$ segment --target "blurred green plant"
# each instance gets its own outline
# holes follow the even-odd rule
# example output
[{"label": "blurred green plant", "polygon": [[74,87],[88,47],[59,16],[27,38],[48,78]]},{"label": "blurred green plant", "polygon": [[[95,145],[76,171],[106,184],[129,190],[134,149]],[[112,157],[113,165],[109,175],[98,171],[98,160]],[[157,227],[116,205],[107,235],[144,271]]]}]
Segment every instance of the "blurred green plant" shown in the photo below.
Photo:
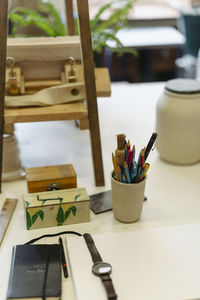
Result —
[{"label": "blurred green plant", "polygon": [[[126,52],[136,54],[135,50],[124,47],[120,40],[116,36],[117,32],[122,29],[128,26],[128,15],[133,6],[133,5],[136,0],[112,0],[112,1],[102,6],[92,20],[90,21],[92,38],[93,50],[98,53],[102,53],[105,48],[108,48],[115,52],[122,53]],[[52,3],[48,1],[43,2],[42,0],[38,0],[38,11],[22,7],[17,7],[11,10],[9,14],[9,19],[12,23],[11,34],[10,36],[13,37],[20,36],[16,33],[20,27],[24,27],[28,26],[32,24],[39,28],[43,31],[46,36],[53,36],[53,37],[66,35],[66,26],[62,22],[60,14]],[[103,19],[102,15],[108,11],[110,15],[108,19]],[[76,34],[78,34],[78,21],[75,17],[75,26]],[[110,42],[112,42],[112,47],[110,46]]]},{"label": "blurred green plant", "polygon": [[66,30],[65,26],[62,21],[59,13],[52,3],[48,1],[46,2],[41,1],[43,0],[39,0],[38,3],[38,11],[23,7],[19,7],[13,8],[10,12],[8,16],[10,21],[12,22],[11,33],[11,37],[15,37],[18,36],[17,32],[20,27],[26,27],[30,25],[33,25],[39,28],[43,31],[46,36],[53,36],[53,37],[66,35]]},{"label": "blurred green plant", "polygon": [[[98,12],[95,16],[90,22],[93,45],[93,49],[98,53],[101,53],[105,47],[115,52],[122,53],[126,52],[136,54],[136,51],[133,49],[129,49],[123,46],[121,42],[116,36],[119,30],[128,27],[128,15],[133,6],[133,5],[136,0],[114,0],[105,5],[100,8]],[[106,11],[110,12],[110,17],[106,19],[101,18]],[[115,46],[110,47],[110,42]]]}]

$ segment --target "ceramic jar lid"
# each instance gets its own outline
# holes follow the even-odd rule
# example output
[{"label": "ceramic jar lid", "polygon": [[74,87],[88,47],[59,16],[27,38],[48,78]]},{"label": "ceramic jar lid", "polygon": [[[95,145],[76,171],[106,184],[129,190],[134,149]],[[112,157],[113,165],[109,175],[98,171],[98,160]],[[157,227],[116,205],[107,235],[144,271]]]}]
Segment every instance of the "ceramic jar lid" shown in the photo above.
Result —
[{"label": "ceramic jar lid", "polygon": [[200,92],[200,82],[193,79],[179,78],[181,79],[174,79],[167,81],[165,88],[165,90],[173,93],[180,94],[199,94]]}]

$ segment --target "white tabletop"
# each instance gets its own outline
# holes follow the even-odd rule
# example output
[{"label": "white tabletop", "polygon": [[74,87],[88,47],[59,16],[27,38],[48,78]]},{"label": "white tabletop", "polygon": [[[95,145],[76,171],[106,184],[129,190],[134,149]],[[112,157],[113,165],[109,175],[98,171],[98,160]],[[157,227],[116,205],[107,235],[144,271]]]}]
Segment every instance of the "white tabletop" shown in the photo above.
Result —
[{"label": "white tabletop", "polygon": [[[94,187],[94,180],[88,131],[80,131],[75,127],[73,122],[56,122],[29,124],[18,124],[16,128],[16,135],[18,139],[21,153],[21,159],[24,166],[29,167],[69,163],[73,164],[77,174],[78,186],[86,188],[89,194],[110,190],[110,174],[112,167],[111,154],[116,147],[116,133],[126,133],[128,139],[136,144],[136,151],[146,145],[152,133],[155,129],[155,122],[156,118],[155,111],[157,101],[163,91],[164,83],[140,84],[117,83],[112,85],[112,98],[98,99],[98,104],[102,144],[103,159],[106,184],[104,187]],[[175,228],[180,225],[199,224],[200,202],[200,187],[199,182],[200,164],[189,166],[179,166],[168,164],[161,160],[156,149],[150,153],[148,161],[151,165],[148,175],[145,194],[149,198],[144,204],[142,217],[138,222],[131,224],[123,224],[114,219],[112,212],[95,215],[91,212],[91,221],[87,223],[44,229],[26,231],[22,199],[23,194],[27,192],[25,180],[3,183],[3,196],[18,198],[19,202],[13,216],[0,249],[0,290],[1,300],[5,299],[6,295],[11,258],[12,245],[23,243],[45,233],[53,233],[66,230],[73,230],[81,233],[88,232],[99,235],[107,233],[132,232],[149,229]],[[74,300],[71,276],[67,279],[63,279],[63,299]],[[58,238],[44,239],[44,243],[58,242]],[[78,249],[73,250],[80,256]],[[85,297],[87,300],[87,290]]]},{"label": "white tabletop", "polygon": [[[162,48],[179,47],[183,47],[185,43],[185,38],[183,34],[181,32],[174,28],[169,26],[164,26],[160,27],[156,26],[157,27],[148,27],[130,28],[126,28],[119,31],[116,35],[116,36],[121,42],[125,47],[138,49],[153,48],[158,48],[158,49]],[[115,46],[114,42],[109,42],[109,46],[114,47],[116,47]]]},{"label": "white tabletop", "polygon": [[[167,226],[159,228],[138,230],[116,233],[109,233],[98,235],[93,235],[94,242],[104,261],[109,262],[112,266],[112,270],[111,277],[119,300],[130,300],[134,299],[145,300],[149,299],[156,300],[180,300],[199,299],[200,254],[199,250],[200,246],[200,224],[189,224],[191,225]],[[76,300],[107,300],[106,294],[101,281],[91,272],[92,266],[92,260],[86,244],[83,237],[67,237],[67,242],[76,296]],[[76,248],[81,255],[77,256]]]}]

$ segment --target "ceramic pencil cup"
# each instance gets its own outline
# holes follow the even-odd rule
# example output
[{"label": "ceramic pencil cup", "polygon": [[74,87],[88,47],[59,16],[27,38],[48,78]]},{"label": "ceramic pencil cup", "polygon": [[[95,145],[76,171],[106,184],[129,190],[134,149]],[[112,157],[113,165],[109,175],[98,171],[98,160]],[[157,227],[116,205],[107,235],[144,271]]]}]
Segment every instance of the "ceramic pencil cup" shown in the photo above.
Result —
[{"label": "ceramic pencil cup", "polygon": [[140,182],[136,183],[129,183],[131,184],[124,183],[117,181],[113,178],[113,172],[111,175],[112,201],[112,205],[114,217],[118,220],[125,223],[131,223],[137,221],[141,217],[144,199],[144,193],[145,189],[146,177]]},{"label": "ceramic pencil cup", "polygon": [[199,162],[200,158],[200,82],[192,79],[175,79],[167,82],[163,93],[157,103],[156,112],[156,131],[158,135],[156,146],[161,158],[170,163],[182,165],[187,165]]}]

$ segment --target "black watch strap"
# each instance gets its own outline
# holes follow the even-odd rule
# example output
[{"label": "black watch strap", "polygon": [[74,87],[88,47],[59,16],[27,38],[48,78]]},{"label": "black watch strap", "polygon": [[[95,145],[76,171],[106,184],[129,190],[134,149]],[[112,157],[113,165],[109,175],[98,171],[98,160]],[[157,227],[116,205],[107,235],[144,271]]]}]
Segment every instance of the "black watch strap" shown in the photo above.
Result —
[{"label": "black watch strap", "polygon": [[101,275],[100,277],[103,283],[107,293],[108,297],[109,300],[116,300],[117,298],[117,296],[115,292],[111,277],[109,276],[111,275]]},{"label": "black watch strap", "polygon": [[[95,245],[94,241],[92,237],[89,233],[84,233],[83,236],[85,240],[87,246],[91,255],[92,259],[94,263],[103,261]],[[109,300],[116,300],[117,298],[117,296],[115,292],[114,287],[112,283],[112,280],[109,274],[104,274],[106,275],[101,275],[100,277],[103,283],[106,290],[107,294]]]},{"label": "black watch strap", "polygon": [[85,233],[84,235],[83,233],[83,236],[85,240],[90,253],[93,261],[94,263],[103,261],[94,243],[94,241],[92,237],[89,233]]}]

